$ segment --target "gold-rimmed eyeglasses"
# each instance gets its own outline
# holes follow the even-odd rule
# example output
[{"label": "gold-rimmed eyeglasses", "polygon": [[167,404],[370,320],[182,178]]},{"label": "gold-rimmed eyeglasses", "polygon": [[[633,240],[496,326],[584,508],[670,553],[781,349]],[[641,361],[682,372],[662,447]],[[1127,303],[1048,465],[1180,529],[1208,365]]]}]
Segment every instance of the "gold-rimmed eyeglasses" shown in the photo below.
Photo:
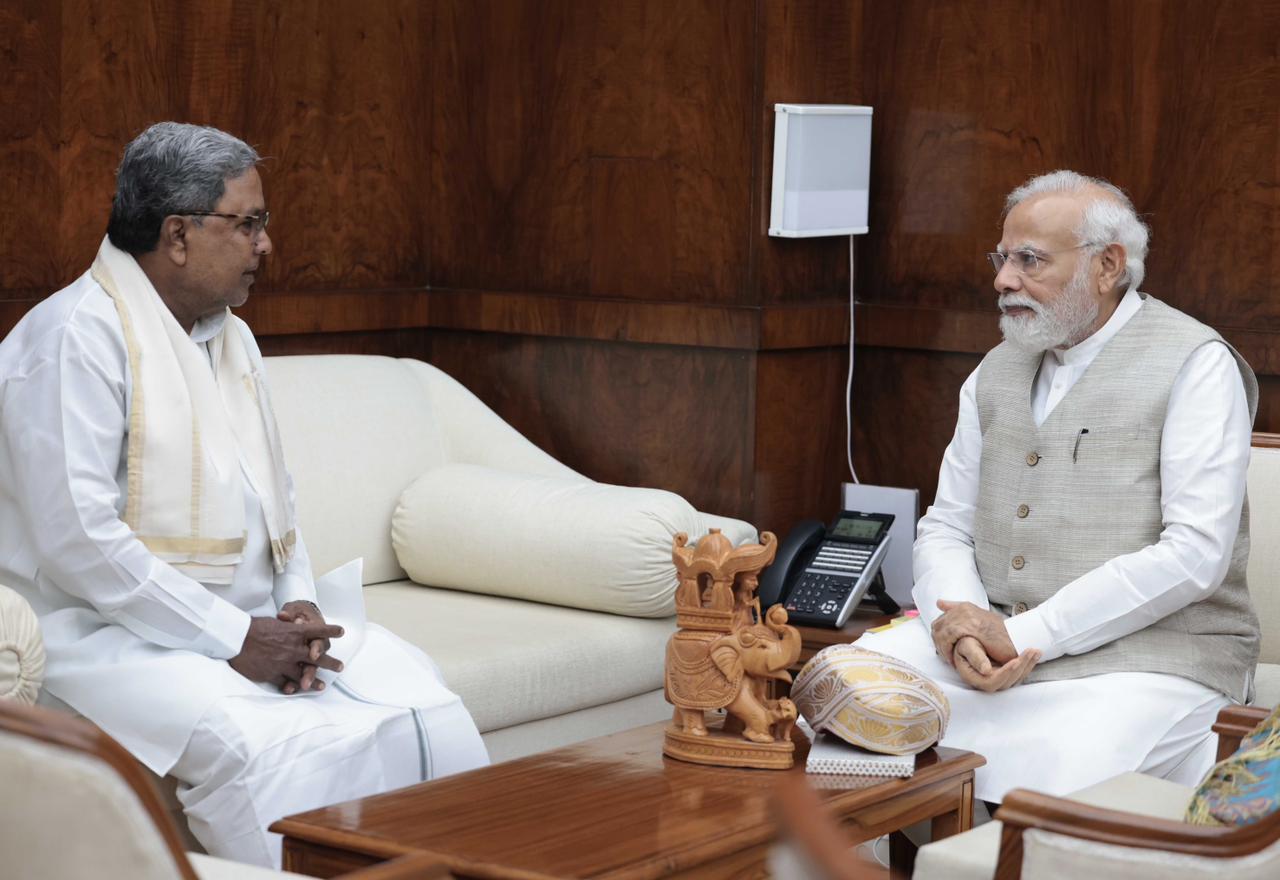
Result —
[{"label": "gold-rimmed eyeglasses", "polygon": [[994,270],[998,274],[1007,262],[1012,264],[1015,270],[1022,275],[1035,278],[1049,263],[1048,257],[1058,254],[1066,253],[1095,246],[1093,242],[1087,242],[1071,248],[1053,252],[1038,251],[1030,248],[1020,248],[1007,254],[999,252],[991,252],[986,255]]},{"label": "gold-rimmed eyeglasses", "polygon": [[260,214],[251,215],[216,212],[184,212],[184,216],[211,217],[219,217],[236,221],[241,224],[247,224],[249,232],[255,236],[259,235],[268,227],[270,218],[270,211],[264,211]]}]

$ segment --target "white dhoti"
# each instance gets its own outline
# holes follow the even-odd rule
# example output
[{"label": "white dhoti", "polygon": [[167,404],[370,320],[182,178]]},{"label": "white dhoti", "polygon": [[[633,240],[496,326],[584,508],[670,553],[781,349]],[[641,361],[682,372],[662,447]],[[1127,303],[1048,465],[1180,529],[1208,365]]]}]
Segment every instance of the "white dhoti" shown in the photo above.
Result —
[{"label": "white dhoti", "polygon": [[[273,822],[285,816],[410,785],[486,765],[487,755],[471,718],[457,698],[425,708],[408,709],[367,702],[339,680],[320,694],[291,698],[269,695],[224,697],[206,712],[172,773],[181,783],[177,792],[194,835],[211,854],[243,862],[279,867],[281,859],[281,837],[266,830]],[[432,678],[434,671],[424,663],[419,673]]]},{"label": "white dhoti", "polygon": [[1219,709],[1231,703],[1225,696],[1189,679],[1159,673],[1112,673],[1075,679],[1024,684],[992,694],[972,689],[938,656],[926,626],[918,618],[880,633],[868,633],[856,642],[858,646],[896,657],[916,667],[941,687],[951,704],[951,718],[941,745],[978,752],[988,760],[975,774],[975,797],[999,803],[1011,788],[1026,788],[1052,795],[1062,796],[1124,772],[1140,771],[1194,786],[1214,764],[1218,737],[1210,729]]}]

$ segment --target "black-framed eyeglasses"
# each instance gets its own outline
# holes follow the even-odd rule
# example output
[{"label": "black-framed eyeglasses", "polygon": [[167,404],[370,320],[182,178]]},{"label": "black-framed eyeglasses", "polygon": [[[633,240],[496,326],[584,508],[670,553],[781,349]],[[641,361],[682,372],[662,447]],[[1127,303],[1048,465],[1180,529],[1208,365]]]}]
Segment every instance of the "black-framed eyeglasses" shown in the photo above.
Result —
[{"label": "black-framed eyeglasses", "polygon": [[237,221],[239,223],[248,223],[250,227],[250,232],[255,236],[259,235],[268,227],[270,218],[270,211],[264,211],[260,214],[251,215],[215,212],[184,212],[183,216],[218,217]]},{"label": "black-framed eyeglasses", "polygon": [[1040,252],[1027,248],[1018,249],[1007,254],[999,252],[991,252],[986,255],[997,275],[1007,262],[1012,263],[1015,270],[1024,276],[1035,277],[1044,269],[1048,262],[1047,257],[1095,246],[1093,242],[1087,242],[1068,249],[1052,252]]}]

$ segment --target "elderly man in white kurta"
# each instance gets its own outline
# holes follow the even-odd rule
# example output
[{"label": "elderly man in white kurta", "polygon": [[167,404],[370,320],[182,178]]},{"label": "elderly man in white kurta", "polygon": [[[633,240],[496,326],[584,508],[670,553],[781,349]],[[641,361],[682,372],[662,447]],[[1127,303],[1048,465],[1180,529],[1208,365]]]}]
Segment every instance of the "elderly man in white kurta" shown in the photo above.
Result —
[{"label": "elderly man in white kurta", "polygon": [[914,663],[943,686],[952,702],[952,722],[943,743],[981,752],[989,761],[976,775],[976,796],[997,803],[1014,786],[1060,795],[1134,769],[1193,785],[1213,763],[1217,742],[1209,727],[1221,706],[1250,699],[1260,631],[1244,581],[1249,539],[1245,481],[1258,388],[1250,367],[1215,331],[1139,291],[1149,235],[1125,194],[1108,183],[1061,170],[1032,180],[1009,196],[1001,245],[991,256],[1005,342],[990,353],[962,386],[957,427],[942,464],[936,501],[920,522],[914,560],[919,621],[861,639],[858,644]]},{"label": "elderly man in white kurta", "polygon": [[[129,144],[119,171],[108,234],[89,272],[33,309],[0,345],[0,580],[24,594],[39,614],[48,656],[47,693],[99,724],[156,774],[174,774],[192,832],[212,854],[265,865],[279,865],[280,841],[266,827],[282,816],[486,764],[485,750],[470,716],[424,654],[362,618],[358,565],[344,567],[317,591],[294,513],[294,501],[253,335],[228,309],[243,303],[270,243],[256,151],[218,130],[161,122]],[[345,628],[326,621],[320,605],[340,611]]]}]

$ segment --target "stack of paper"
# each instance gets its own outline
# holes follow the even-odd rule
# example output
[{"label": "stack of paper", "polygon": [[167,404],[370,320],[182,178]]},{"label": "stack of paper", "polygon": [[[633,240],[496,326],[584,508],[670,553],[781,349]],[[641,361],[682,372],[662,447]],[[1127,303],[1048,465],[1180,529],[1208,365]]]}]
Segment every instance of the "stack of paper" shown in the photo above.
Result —
[{"label": "stack of paper", "polygon": [[806,772],[815,773],[880,776],[891,777],[909,777],[913,775],[915,766],[915,755],[895,756],[863,750],[827,733],[821,733],[814,738],[806,764]]}]

